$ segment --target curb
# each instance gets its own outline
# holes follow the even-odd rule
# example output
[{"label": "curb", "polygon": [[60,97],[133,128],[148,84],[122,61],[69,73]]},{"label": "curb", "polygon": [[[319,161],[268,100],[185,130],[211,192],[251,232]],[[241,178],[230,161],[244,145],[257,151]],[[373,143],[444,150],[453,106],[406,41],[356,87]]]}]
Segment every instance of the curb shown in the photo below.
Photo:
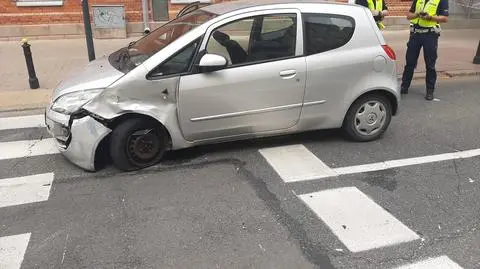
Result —
[{"label": "curb", "polygon": [[[44,109],[49,105],[52,92],[52,89],[40,89],[32,90],[27,90],[10,91],[0,92],[0,112],[18,112],[32,110]],[[464,78],[465,77],[480,77],[480,70],[456,70],[452,71],[438,71],[437,75],[439,79]],[[426,72],[414,73],[413,80],[423,80],[426,76]],[[402,74],[398,74],[398,79],[401,79]]]},{"label": "curb", "polygon": [[32,90],[30,89],[28,90],[8,91],[0,92],[0,112],[10,112],[30,110],[38,109],[42,109],[48,106],[53,91],[49,89],[38,89]]},{"label": "curb", "polygon": [[[451,71],[437,71],[437,75],[438,79],[460,78],[463,77],[480,77],[480,70],[455,70]],[[415,74],[414,72],[413,80],[422,80],[426,78],[426,72],[416,72]],[[398,80],[402,78],[402,73],[399,73],[397,76]]]}]

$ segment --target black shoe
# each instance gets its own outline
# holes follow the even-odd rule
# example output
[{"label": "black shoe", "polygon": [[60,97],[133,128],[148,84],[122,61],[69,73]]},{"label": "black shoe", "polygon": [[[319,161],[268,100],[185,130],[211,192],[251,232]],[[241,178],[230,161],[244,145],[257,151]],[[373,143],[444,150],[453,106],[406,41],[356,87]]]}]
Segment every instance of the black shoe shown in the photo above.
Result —
[{"label": "black shoe", "polygon": [[401,90],[401,94],[408,94],[408,89],[406,89],[402,88]]},{"label": "black shoe", "polygon": [[427,90],[427,93],[425,97],[426,100],[430,101],[434,99],[433,92],[433,90]]}]

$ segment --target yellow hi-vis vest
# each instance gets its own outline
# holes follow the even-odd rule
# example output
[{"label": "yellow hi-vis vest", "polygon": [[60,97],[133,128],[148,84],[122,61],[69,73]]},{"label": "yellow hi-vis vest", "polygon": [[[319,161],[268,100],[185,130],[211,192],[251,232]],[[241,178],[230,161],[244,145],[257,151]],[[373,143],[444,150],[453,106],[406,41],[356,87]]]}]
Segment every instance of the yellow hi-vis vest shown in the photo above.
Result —
[{"label": "yellow hi-vis vest", "polygon": [[[373,11],[374,10],[378,10],[376,11],[382,12],[383,4],[383,0],[374,0],[377,2],[374,4],[373,0],[367,0],[368,6],[369,9]],[[377,24],[380,29],[384,29],[385,27],[383,23],[381,22],[377,22]]]},{"label": "yellow hi-vis vest", "polygon": [[[426,2],[425,4],[426,0],[417,0],[415,12],[416,13],[426,12],[427,14],[431,16],[435,16],[437,11],[438,6],[440,2],[440,0],[429,0],[427,4]],[[417,19],[410,20],[411,23],[422,27],[430,28],[434,27],[438,25],[438,23],[434,21],[430,21],[419,18],[415,18]]]}]

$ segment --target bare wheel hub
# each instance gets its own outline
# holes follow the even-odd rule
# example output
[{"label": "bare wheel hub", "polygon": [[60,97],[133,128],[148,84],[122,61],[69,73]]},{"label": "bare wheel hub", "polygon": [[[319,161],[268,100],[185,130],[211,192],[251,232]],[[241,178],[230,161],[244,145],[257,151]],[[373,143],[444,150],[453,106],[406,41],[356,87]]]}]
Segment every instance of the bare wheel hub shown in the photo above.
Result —
[{"label": "bare wheel hub", "polygon": [[129,138],[127,151],[130,158],[135,162],[143,163],[152,160],[158,154],[160,147],[159,137],[157,132],[151,129],[134,132]]}]

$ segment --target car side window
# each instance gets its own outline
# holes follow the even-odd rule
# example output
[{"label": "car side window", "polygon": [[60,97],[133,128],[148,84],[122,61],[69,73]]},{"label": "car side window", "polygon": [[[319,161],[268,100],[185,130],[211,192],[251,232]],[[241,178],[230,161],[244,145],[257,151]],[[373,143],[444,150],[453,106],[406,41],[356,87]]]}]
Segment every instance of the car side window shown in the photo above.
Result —
[{"label": "car side window", "polygon": [[304,19],[305,39],[305,54],[310,55],[320,53],[335,49],[343,46],[348,43],[353,35],[355,25],[353,18],[341,15],[325,14],[319,14],[307,13],[303,15]]},{"label": "car side window", "polygon": [[200,41],[198,40],[188,45],[182,49],[176,54],[165,62],[159,66],[152,72],[151,76],[166,76],[184,73],[188,71],[190,67],[197,47]]},{"label": "car side window", "polygon": [[212,33],[207,44],[207,52],[224,56],[227,60],[229,66],[241,64],[246,64],[260,61],[273,60],[295,56],[296,40],[296,14],[280,14],[276,15],[266,15],[251,17],[232,22],[216,29]]}]

